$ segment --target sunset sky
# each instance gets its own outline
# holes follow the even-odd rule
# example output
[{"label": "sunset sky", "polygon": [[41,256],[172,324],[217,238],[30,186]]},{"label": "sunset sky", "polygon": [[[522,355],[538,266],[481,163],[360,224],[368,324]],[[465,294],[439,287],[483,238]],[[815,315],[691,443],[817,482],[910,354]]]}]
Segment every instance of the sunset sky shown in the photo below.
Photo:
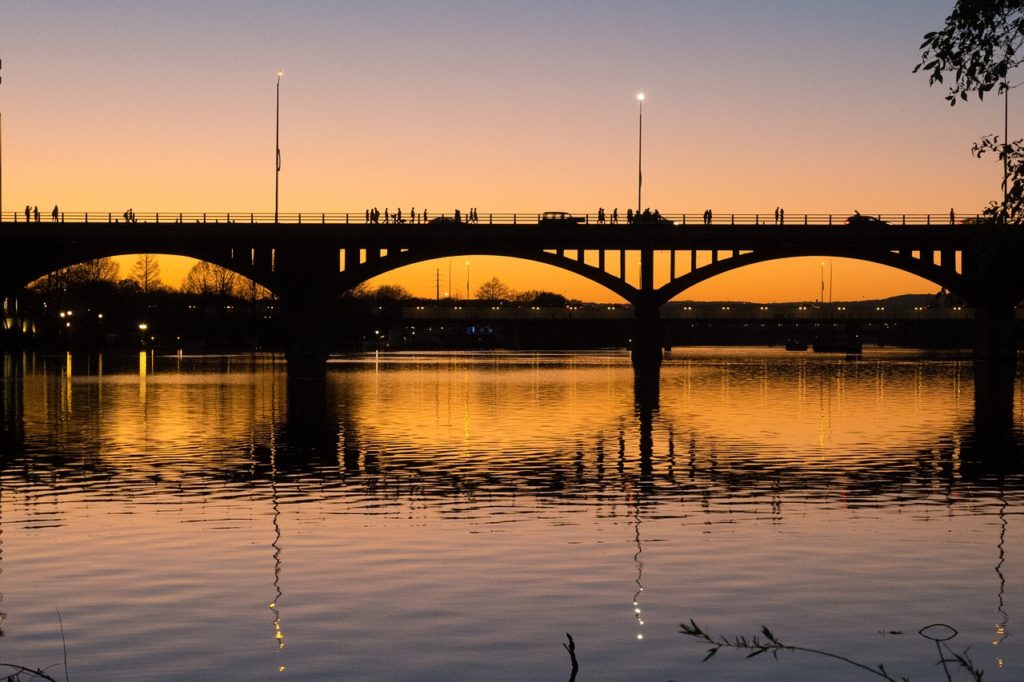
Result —
[{"label": "sunset sky", "polygon": [[[942,27],[953,0],[796,0],[408,2],[108,1],[66,2],[0,0],[0,112],[3,124],[3,211],[10,212],[31,203],[47,214],[55,202],[65,211],[273,211],[275,73],[281,70],[281,211],[363,211],[366,207],[490,212],[625,209],[636,204],[638,92],[644,91],[644,204],[665,212],[770,213],[780,204],[790,216],[805,212],[976,213],[1000,193],[1001,167],[995,158],[974,159],[970,146],[981,135],[1003,131],[1002,99],[948,106],[943,88],[912,72],[923,33]],[[805,300],[817,296],[821,258],[768,263],[719,277],[682,294],[696,299]],[[545,266],[469,254],[454,260],[452,289],[465,295],[465,261],[471,262],[472,288],[494,275],[518,290],[544,288],[582,299],[610,301],[616,296],[583,279]],[[835,260],[833,297],[839,300],[938,290],[933,284],[877,266]],[[403,284],[417,295],[434,296],[435,272],[449,268],[445,260],[408,268],[376,281]],[[1010,137],[1024,136],[1024,95],[1010,96]],[[165,282],[177,284],[188,264],[161,258]]]}]

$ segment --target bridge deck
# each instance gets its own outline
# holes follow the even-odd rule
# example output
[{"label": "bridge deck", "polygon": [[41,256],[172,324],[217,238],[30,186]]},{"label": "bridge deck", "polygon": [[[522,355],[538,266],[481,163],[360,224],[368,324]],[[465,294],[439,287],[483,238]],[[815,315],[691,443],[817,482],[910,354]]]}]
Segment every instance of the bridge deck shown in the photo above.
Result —
[{"label": "bridge deck", "polygon": [[323,243],[344,248],[349,245],[389,248],[408,248],[441,242],[475,248],[492,245],[535,247],[554,249],[652,249],[661,250],[766,248],[802,252],[827,247],[911,249],[959,249],[965,246],[974,232],[973,226],[856,226],[817,224],[799,225],[707,225],[589,224],[578,225],[453,223],[435,224],[408,224],[322,223],[305,224],[243,223],[99,223],[71,222],[0,223],[0,239],[9,247],[19,243],[56,245],[116,243],[129,252],[160,252],[161,247],[177,252],[184,245],[273,245]]},{"label": "bridge deck", "polygon": [[[218,223],[359,224],[425,224],[432,221],[453,219],[454,211],[440,212],[417,211],[412,219],[409,213],[381,215],[378,220],[370,221],[368,211],[348,212],[292,212],[275,214],[271,212],[222,211],[216,212],[143,212],[137,213],[101,211],[58,212],[55,219],[50,212],[43,212],[37,219],[33,211],[3,211],[1,222],[36,222],[105,223],[124,222],[155,223]],[[843,225],[850,216],[850,212],[786,214],[780,218],[771,213],[712,213],[710,225]],[[947,212],[939,214],[927,213],[885,213],[864,215],[893,225],[946,225],[979,222],[978,214],[951,215]],[[467,220],[468,212],[462,212],[460,221],[469,224],[506,225],[535,225],[541,222],[544,212],[477,212],[476,220]],[[628,224],[625,210],[620,213],[617,220],[612,219],[610,210],[606,210],[604,221],[595,213],[572,213],[573,218],[585,225]],[[695,213],[667,213],[660,216],[667,222],[678,225],[697,226],[706,224],[704,215]]]}]

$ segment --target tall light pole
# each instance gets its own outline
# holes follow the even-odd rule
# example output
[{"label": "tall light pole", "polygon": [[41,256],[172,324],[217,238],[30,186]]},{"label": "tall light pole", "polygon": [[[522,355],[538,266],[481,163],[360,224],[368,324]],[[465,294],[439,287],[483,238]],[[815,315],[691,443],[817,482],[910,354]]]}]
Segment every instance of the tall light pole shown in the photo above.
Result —
[{"label": "tall light pole", "polygon": [[825,262],[822,260],[820,268],[820,289],[819,302],[824,304],[825,300],[825,293],[824,272]]},{"label": "tall light pole", "polygon": [[1019,83],[1014,85],[1010,85],[1007,80],[1003,82],[1004,105],[1004,134],[1003,157],[1003,168],[1004,172],[1003,181],[1003,187],[1004,199],[1003,206],[1004,220],[1008,219],[1008,180],[1009,176],[1008,157],[1010,150],[1010,142],[1008,134],[1008,95],[1010,89],[1018,87],[1024,83]]},{"label": "tall light pole", "polygon": [[833,304],[833,263],[830,257],[828,262],[829,266],[829,271],[830,275],[828,289],[828,300],[829,304]]},{"label": "tall light pole", "polygon": [[467,301],[470,300],[470,261],[465,261],[466,269],[466,297]]},{"label": "tall light pole", "polygon": [[276,153],[275,166],[275,201],[274,222],[278,224],[279,188],[279,176],[281,168],[281,155],[279,139],[280,105],[280,84],[283,71],[279,70],[277,73],[276,98],[275,140]]},{"label": "tall light pole", "polygon": [[639,119],[638,142],[638,190],[637,213],[639,214],[642,210],[642,124],[642,107],[645,96],[642,92],[636,95],[639,105]]},{"label": "tall light pole", "polygon": [[1008,191],[1008,153],[1009,149],[1008,126],[1008,96],[1010,87],[1008,83],[1004,81],[1004,135],[1003,166],[1004,174],[1002,183],[1004,196],[1003,209],[1004,221],[1007,213]]}]

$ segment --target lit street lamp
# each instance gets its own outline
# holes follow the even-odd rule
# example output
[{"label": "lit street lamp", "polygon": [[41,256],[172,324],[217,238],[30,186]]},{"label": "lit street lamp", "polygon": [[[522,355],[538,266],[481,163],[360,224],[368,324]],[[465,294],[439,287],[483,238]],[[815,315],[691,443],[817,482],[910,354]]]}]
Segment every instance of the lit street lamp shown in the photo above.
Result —
[{"label": "lit street lamp", "polygon": [[279,139],[280,103],[280,84],[283,71],[277,71],[276,102],[275,137],[276,157],[275,164],[276,168],[275,173],[275,204],[274,223],[278,223],[279,184],[279,176],[281,168],[281,155]]},{"label": "lit street lamp", "polygon": [[641,198],[642,190],[642,107],[645,96],[642,92],[636,95],[639,105],[639,120],[638,143],[638,190],[637,213],[639,214],[642,210],[642,202]]}]

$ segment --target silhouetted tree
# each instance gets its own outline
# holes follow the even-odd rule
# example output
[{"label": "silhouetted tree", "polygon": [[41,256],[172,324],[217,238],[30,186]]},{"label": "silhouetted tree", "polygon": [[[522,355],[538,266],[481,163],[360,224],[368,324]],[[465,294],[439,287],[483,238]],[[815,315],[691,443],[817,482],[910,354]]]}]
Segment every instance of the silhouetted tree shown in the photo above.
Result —
[{"label": "silhouetted tree", "polygon": [[110,258],[105,257],[84,262],[68,268],[69,272],[69,280],[73,283],[82,284],[105,283],[116,283],[119,275],[120,266]]},{"label": "silhouetted tree", "polygon": [[1024,54],[1019,54],[1024,38],[1024,0],[959,0],[946,20],[946,26],[940,31],[927,33],[921,46],[923,58],[913,71],[922,70],[929,74],[930,83],[945,83],[943,73],[954,76],[946,98],[953,106],[958,99],[967,100],[971,92],[977,92],[979,99],[997,85],[1002,92],[1009,71],[1024,61]]},{"label": "silhouetted tree", "polygon": [[554,293],[534,290],[515,294],[513,298],[516,302],[546,307],[559,307],[567,305],[568,301],[564,296]]},{"label": "silhouetted tree", "polygon": [[100,258],[57,270],[31,283],[28,288],[42,296],[42,301],[54,311],[67,307],[76,309],[109,306],[110,297],[116,286],[119,267],[111,258]]},{"label": "silhouetted tree", "polygon": [[200,261],[191,268],[182,283],[182,292],[199,295],[225,297],[241,295],[240,281],[242,278],[232,271],[205,261]]},{"label": "silhouetted tree", "polygon": [[491,301],[508,300],[513,296],[514,292],[510,287],[502,282],[497,277],[493,277],[484,283],[478,288],[476,295],[478,299]]},{"label": "silhouetted tree", "polygon": [[[1021,49],[1024,44],[1024,0],[958,0],[941,30],[927,33],[921,46],[922,58],[914,70],[928,72],[930,84],[945,83],[944,75],[952,76],[946,100],[953,106],[959,100],[966,101],[973,91],[981,99],[994,88],[1001,94],[1011,85],[1007,82],[1009,72],[1024,61]],[[990,134],[972,147],[978,157],[994,152],[1006,165],[1006,186],[1004,202],[993,202],[985,211],[986,216],[998,222],[1019,224],[1024,221],[1024,144],[1021,140],[1011,141]]]},{"label": "silhouetted tree", "polygon": [[162,283],[160,279],[160,267],[157,258],[151,254],[140,254],[132,268],[130,279],[137,283],[140,290],[144,293],[149,293],[158,290],[162,288]]},{"label": "silhouetted tree", "polygon": [[382,285],[371,292],[371,296],[379,302],[399,302],[408,300],[413,298],[412,294],[404,287],[400,285]]}]

